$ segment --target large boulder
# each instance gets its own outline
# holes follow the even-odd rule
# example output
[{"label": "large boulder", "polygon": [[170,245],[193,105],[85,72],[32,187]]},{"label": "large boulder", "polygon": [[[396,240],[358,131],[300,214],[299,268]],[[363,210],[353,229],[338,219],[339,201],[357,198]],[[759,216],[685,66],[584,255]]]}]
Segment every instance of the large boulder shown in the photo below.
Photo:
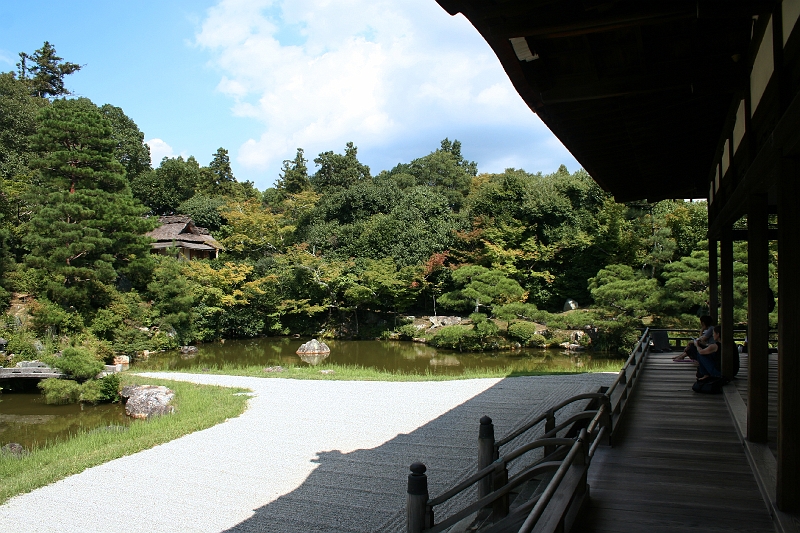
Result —
[{"label": "large boulder", "polygon": [[432,328],[436,328],[460,324],[462,320],[461,317],[455,316],[432,316],[428,318],[432,325]]},{"label": "large boulder", "polygon": [[316,339],[312,339],[312,340],[305,343],[300,346],[296,352],[298,355],[305,354],[329,354],[331,350],[324,342],[321,342]]},{"label": "large boulder", "polygon": [[174,396],[174,392],[170,389],[163,386],[147,385],[131,385],[123,388],[120,395],[125,403],[126,414],[134,418],[141,419],[147,419],[153,416],[157,416],[174,413],[175,409],[170,403]]},{"label": "large boulder", "polygon": [[565,301],[563,308],[564,312],[577,309],[579,308],[579,306],[578,302],[573,299],[569,298]]}]

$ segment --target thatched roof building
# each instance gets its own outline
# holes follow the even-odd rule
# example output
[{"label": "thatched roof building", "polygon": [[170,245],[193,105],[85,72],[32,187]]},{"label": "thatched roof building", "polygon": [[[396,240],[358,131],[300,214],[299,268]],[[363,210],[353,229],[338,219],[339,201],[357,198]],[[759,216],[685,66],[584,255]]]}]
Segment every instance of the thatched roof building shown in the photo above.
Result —
[{"label": "thatched roof building", "polygon": [[169,248],[177,248],[182,256],[187,259],[203,259],[216,258],[222,246],[212,237],[206,228],[196,227],[190,216],[181,215],[159,217],[160,226],[146,234],[157,242],[152,243],[152,253],[164,253]]}]

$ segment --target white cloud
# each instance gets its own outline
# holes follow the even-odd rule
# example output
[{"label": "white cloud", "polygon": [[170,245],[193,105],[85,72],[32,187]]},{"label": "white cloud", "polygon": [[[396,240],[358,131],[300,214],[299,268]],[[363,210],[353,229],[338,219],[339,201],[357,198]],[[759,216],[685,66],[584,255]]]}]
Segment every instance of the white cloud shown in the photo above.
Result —
[{"label": "white cloud", "polygon": [[146,143],[150,148],[151,160],[154,166],[158,166],[164,157],[175,157],[176,155],[172,147],[160,138],[156,138],[146,141]]},{"label": "white cloud", "polygon": [[[451,17],[432,0],[337,0],[223,0],[209,10],[196,37],[196,44],[211,53],[211,65],[222,73],[217,90],[233,99],[232,113],[260,121],[265,129],[259,138],[250,139],[240,147],[237,159],[244,167],[266,170],[275,178],[282,159],[293,158],[296,147],[303,147],[310,156],[325,150],[339,150],[352,139],[361,150],[382,150],[421,132],[453,132],[486,128],[493,130],[530,128],[531,133],[547,131],[517,95],[488,45],[463,16]],[[506,161],[511,155],[498,153],[494,159]]]}]

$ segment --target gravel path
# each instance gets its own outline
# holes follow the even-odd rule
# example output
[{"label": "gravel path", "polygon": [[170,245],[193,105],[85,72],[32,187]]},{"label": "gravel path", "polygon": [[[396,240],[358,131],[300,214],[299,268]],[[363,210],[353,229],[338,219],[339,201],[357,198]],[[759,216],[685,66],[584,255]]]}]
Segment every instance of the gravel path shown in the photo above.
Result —
[{"label": "gravel path", "polygon": [[615,375],[597,374],[464,380],[443,382],[374,382],[312,381],[184,374],[152,373],[153,377],[248,388],[255,392],[244,414],[214,427],[99,466],[11,500],[0,507],[0,531],[17,532],[267,532],[379,532],[404,530],[405,486],[409,463],[419,460],[427,463],[431,495],[436,495],[474,469],[478,421],[486,413],[494,419],[498,438],[561,399],[611,383]]}]

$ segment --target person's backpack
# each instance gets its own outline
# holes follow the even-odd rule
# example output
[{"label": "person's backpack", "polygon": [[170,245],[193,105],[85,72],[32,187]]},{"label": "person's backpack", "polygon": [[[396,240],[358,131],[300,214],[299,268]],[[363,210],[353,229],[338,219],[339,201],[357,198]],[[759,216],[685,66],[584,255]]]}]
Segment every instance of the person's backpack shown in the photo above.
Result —
[{"label": "person's backpack", "polygon": [[693,391],[699,393],[714,394],[718,394],[722,393],[722,387],[729,381],[723,377],[719,378],[708,378],[704,380],[695,382],[692,387]]}]

